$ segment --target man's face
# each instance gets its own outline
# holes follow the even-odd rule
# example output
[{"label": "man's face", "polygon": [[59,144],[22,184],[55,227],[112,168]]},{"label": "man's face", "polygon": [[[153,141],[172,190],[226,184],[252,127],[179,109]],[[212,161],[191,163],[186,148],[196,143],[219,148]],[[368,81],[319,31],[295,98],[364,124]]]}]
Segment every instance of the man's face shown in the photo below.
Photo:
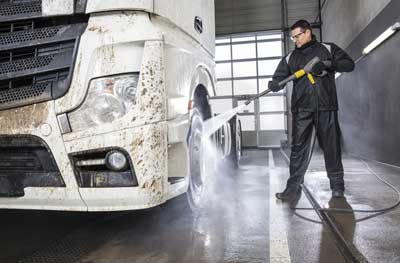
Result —
[{"label": "man's face", "polygon": [[294,42],[297,48],[299,48],[305,44],[312,40],[312,35],[310,30],[305,30],[299,27],[291,31],[291,38],[293,42]]}]

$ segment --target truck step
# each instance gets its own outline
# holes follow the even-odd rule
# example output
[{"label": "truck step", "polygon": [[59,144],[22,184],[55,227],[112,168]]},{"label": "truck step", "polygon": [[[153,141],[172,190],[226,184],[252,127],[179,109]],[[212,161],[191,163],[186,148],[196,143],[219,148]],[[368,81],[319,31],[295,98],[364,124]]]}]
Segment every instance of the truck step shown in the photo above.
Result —
[{"label": "truck step", "polygon": [[183,182],[185,179],[185,177],[168,177],[168,182],[171,184],[175,184],[181,182]]},{"label": "truck step", "polygon": [[5,22],[13,21],[22,20],[40,17],[42,14],[42,0],[33,0],[28,2],[20,2],[0,3],[0,23]]}]

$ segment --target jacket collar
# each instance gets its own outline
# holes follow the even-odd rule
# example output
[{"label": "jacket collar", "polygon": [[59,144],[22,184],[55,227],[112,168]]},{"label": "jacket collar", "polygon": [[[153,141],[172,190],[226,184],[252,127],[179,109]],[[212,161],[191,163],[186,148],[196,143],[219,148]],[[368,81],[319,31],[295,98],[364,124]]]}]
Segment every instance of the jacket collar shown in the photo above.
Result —
[{"label": "jacket collar", "polygon": [[301,50],[303,50],[311,46],[315,45],[316,42],[317,44],[317,40],[315,35],[313,33],[312,38],[309,42],[308,42],[304,44],[304,45],[299,48],[296,47],[296,49]]}]

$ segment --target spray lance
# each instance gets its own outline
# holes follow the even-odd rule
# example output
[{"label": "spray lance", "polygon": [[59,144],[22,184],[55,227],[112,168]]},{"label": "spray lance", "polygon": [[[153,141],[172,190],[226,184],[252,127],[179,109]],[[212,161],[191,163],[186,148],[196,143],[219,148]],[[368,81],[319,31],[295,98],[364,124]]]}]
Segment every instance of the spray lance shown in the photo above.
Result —
[{"label": "spray lance", "polygon": [[[272,90],[268,89],[263,92],[249,99],[242,105],[223,113],[204,122],[204,136],[208,137],[216,131],[226,122],[230,119],[241,110],[248,105],[253,101],[271,92]],[[306,75],[311,84],[315,85],[315,81],[311,72],[312,68],[319,62],[321,61],[319,57],[314,57],[305,65],[303,69],[296,71],[294,74],[283,80],[277,85],[282,86],[293,80],[298,79]],[[330,67],[330,61],[323,61],[326,67]],[[316,76],[323,77],[328,73],[324,71],[319,75]]]},{"label": "spray lance", "polygon": [[[306,75],[311,84],[315,85],[315,81],[311,71],[314,66],[321,61],[319,57],[315,57],[309,61],[304,67],[304,68],[297,71],[294,74],[283,80],[278,83],[279,86],[283,86],[287,84],[289,82],[293,80],[298,79]],[[245,102],[245,105],[248,105],[253,101],[271,92],[271,91],[272,90],[268,89],[263,92],[251,98]],[[331,62],[329,61],[323,61],[326,67],[330,67]],[[326,75],[327,73],[328,72],[324,71],[320,74],[316,76],[322,77]]]}]

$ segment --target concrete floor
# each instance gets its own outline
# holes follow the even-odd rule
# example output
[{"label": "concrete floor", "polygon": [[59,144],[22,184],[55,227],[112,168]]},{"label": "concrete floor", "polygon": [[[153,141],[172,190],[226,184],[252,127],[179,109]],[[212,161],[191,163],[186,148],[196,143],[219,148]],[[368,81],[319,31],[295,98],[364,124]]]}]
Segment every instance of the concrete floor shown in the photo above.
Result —
[{"label": "concrete floor", "polygon": [[[249,150],[244,152],[240,167],[237,171],[222,167],[215,179],[209,181],[203,209],[194,215],[188,210],[183,196],[175,199],[162,206],[152,209],[127,213],[98,214],[0,210],[0,262],[110,262],[114,263],[127,262],[200,262],[224,262],[228,263],[253,262],[345,262],[338,249],[331,232],[319,219],[313,210],[295,210],[274,198],[275,192],[283,189],[288,173],[288,167],[284,157],[279,150]],[[338,200],[330,200],[329,184],[324,172],[323,159],[320,154],[316,154],[312,161],[306,179],[306,183],[321,206],[363,208],[378,208],[394,203],[397,199],[397,195],[377,181],[362,161],[352,157],[345,157],[344,162],[346,181],[346,199]],[[382,215],[363,220],[369,214],[338,214],[332,215],[336,224],[346,239],[350,242],[371,262],[400,262],[400,208]],[[396,186],[400,188],[400,169],[388,167],[380,164],[368,162],[371,169]],[[311,208],[309,201],[302,194],[296,207]]]},{"label": "concrete floor", "polygon": [[[344,156],[343,161],[345,173],[345,182],[346,186],[345,199],[331,199],[331,192],[329,186],[329,181],[324,170],[324,161],[321,153],[315,153],[311,162],[304,182],[312,192],[314,196],[322,207],[329,208],[364,209],[377,209],[390,206],[398,201],[398,194],[377,180],[373,172],[396,187],[400,189],[400,169],[373,162],[366,162],[355,157]],[[364,257],[369,262],[400,262],[400,207],[383,214],[365,213],[331,213],[332,218],[341,233],[348,243],[352,244]],[[294,211],[280,203],[279,206],[284,206],[287,232],[291,262],[345,262],[336,245],[332,234],[328,227],[320,223],[320,219],[313,210],[298,210]],[[270,174],[271,188],[277,185],[282,189],[287,176],[287,168],[280,165]],[[295,207],[302,208],[311,208],[310,203],[303,193]],[[274,157],[283,158],[282,152],[274,151]],[[270,190],[275,193],[275,188]]]}]

